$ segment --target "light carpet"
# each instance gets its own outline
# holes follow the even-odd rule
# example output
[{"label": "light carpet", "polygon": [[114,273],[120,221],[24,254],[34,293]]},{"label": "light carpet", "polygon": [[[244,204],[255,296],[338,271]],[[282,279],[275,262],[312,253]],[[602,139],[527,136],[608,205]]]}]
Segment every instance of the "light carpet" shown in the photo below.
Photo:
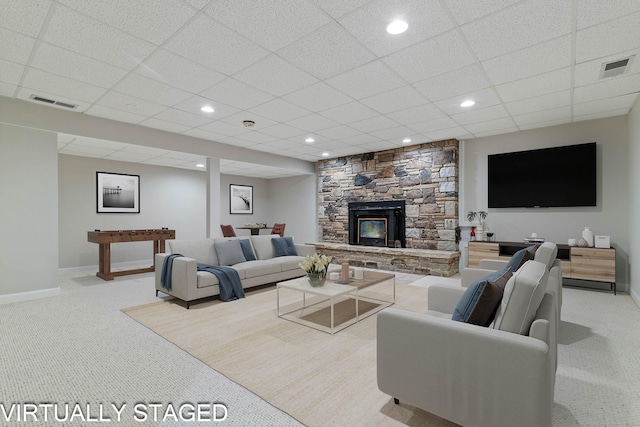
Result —
[{"label": "light carpet", "polygon": [[[404,405],[395,405],[392,399],[378,390],[376,378],[376,315],[371,316],[333,335],[276,317],[276,289],[272,288],[249,291],[246,298],[225,304],[216,300],[195,304],[188,310],[172,300],[144,305],[123,310],[126,314],[234,381],[240,384],[308,426],[346,425],[357,426],[384,426],[417,425],[447,426],[454,425],[422,410]],[[426,310],[427,288],[398,284],[396,307],[417,311]],[[290,310],[301,301],[301,293],[286,291],[281,293],[281,305]],[[337,323],[355,313],[354,303],[350,302],[336,306]],[[326,323],[329,314],[327,307],[313,313],[305,311],[307,321]],[[362,303],[361,312],[376,305]]]}]

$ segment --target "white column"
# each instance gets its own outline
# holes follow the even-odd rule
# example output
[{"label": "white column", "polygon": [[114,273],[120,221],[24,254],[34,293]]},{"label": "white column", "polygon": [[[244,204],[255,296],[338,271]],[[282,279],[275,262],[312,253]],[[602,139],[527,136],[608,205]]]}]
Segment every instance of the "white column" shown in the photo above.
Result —
[{"label": "white column", "polygon": [[221,191],[220,187],[221,183],[220,176],[220,159],[216,158],[207,158],[207,237],[221,237],[220,225],[221,213],[220,214],[221,198]]}]

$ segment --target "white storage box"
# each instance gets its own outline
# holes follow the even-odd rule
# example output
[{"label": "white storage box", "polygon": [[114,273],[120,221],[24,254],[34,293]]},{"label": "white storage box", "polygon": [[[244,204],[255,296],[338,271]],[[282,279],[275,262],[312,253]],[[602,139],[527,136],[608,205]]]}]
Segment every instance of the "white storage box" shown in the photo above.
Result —
[{"label": "white storage box", "polygon": [[610,236],[607,236],[597,235],[595,236],[594,237],[594,246],[597,248],[610,248]]}]

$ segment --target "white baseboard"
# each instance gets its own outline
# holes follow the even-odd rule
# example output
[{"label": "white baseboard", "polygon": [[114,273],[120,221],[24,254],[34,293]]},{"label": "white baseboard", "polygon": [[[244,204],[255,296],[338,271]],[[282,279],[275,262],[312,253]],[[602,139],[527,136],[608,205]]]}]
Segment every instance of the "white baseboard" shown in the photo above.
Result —
[{"label": "white baseboard", "polygon": [[[140,260],[136,261],[130,261],[115,263],[111,263],[111,271],[115,271],[139,268],[149,267],[153,265],[154,260]],[[63,268],[59,268],[58,271],[61,274],[72,274],[76,273],[80,274],[89,273],[96,273],[98,270],[98,265],[90,265],[88,266],[83,266]]]},{"label": "white baseboard", "polygon": [[33,300],[55,296],[60,294],[60,286],[55,288],[51,288],[40,290],[34,291],[30,291],[17,293],[4,295],[0,295],[0,305],[6,304],[26,301]]},{"label": "white baseboard", "polygon": [[637,293],[635,289],[631,288],[629,292],[629,293],[631,297],[634,301],[639,308],[640,306],[640,294]]}]

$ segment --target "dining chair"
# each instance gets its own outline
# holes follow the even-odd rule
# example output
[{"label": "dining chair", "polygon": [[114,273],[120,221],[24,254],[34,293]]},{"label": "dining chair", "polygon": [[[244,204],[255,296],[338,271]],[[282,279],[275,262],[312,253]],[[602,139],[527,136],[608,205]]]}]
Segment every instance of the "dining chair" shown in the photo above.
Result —
[{"label": "dining chair", "polygon": [[284,237],[284,232],[286,224],[284,223],[274,223],[274,225],[272,229],[271,234],[278,234],[282,237]]},{"label": "dining chair", "polygon": [[232,225],[226,225],[222,224],[220,225],[223,235],[223,237],[236,237],[236,234]]}]

